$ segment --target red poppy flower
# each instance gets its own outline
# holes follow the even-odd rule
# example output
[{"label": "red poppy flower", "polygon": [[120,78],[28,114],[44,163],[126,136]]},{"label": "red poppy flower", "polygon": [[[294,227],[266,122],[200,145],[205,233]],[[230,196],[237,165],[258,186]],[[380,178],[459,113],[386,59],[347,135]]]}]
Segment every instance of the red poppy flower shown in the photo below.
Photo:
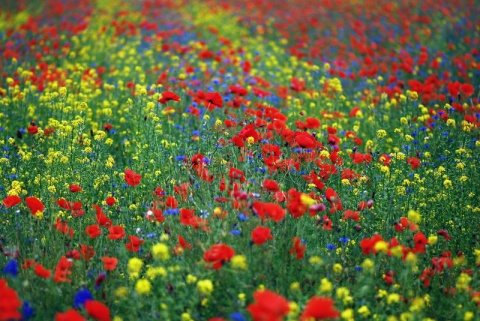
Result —
[{"label": "red poppy flower", "polygon": [[294,244],[290,250],[289,254],[296,254],[297,259],[302,259],[304,256],[304,251],[306,250],[306,246],[302,244],[301,239],[297,237],[293,237],[293,240]]},{"label": "red poppy flower", "polygon": [[408,229],[415,232],[416,231],[418,230],[418,226],[415,224],[411,222],[405,217],[401,217],[399,221],[394,224],[394,228],[399,232],[403,232],[406,229]]},{"label": "red poppy flower", "polygon": [[90,317],[91,317],[98,321],[111,321],[110,313],[110,309],[107,306],[100,302],[95,300],[89,300],[85,302],[85,309]]},{"label": "red poppy flower", "polygon": [[22,269],[27,269],[33,266],[35,262],[35,259],[25,259],[24,263],[21,265]]},{"label": "red poppy flower", "polygon": [[290,310],[290,306],[288,300],[282,296],[276,293],[269,290],[263,290],[257,291],[253,294],[254,303],[248,305],[247,309],[251,315],[254,321],[281,321],[287,315]]},{"label": "red poppy flower", "polygon": [[108,206],[112,206],[114,205],[116,201],[114,197],[108,197],[105,201]]},{"label": "red poppy flower", "polygon": [[37,212],[43,212],[44,208],[44,204],[38,198],[31,196],[33,197],[26,197],[25,200],[27,204],[27,206],[30,210],[32,215],[36,215]]},{"label": "red poppy flower", "polygon": [[68,234],[71,237],[69,238],[73,238],[74,233],[74,229],[68,227],[67,222],[62,220],[61,218],[57,218],[56,225],[55,223],[55,228],[62,233],[66,235]]},{"label": "red poppy flower", "polygon": [[57,205],[63,208],[64,209],[72,211],[77,211],[82,207],[82,203],[80,202],[69,202],[63,198],[60,199],[56,201]]},{"label": "red poppy flower", "polygon": [[125,237],[126,236],[124,228],[121,226],[111,226],[109,229],[110,235],[109,233],[108,239],[115,240],[121,239]]},{"label": "red poppy flower", "polygon": [[179,233],[178,237],[178,241],[180,245],[183,249],[191,249],[192,247],[191,243],[190,245]]},{"label": "red poppy flower", "polygon": [[252,240],[255,244],[260,245],[264,244],[267,240],[272,239],[274,238],[271,234],[271,230],[268,228],[263,226],[259,226],[252,230],[251,236]]},{"label": "red poppy flower", "polygon": [[113,125],[109,123],[105,123],[103,127],[104,131],[110,132],[109,131],[113,128]]},{"label": "red poppy flower", "polygon": [[71,279],[68,279],[68,277],[71,273],[71,269],[73,264],[73,262],[68,259],[64,256],[62,256],[57,265],[55,270],[54,279],[55,282],[71,282]]},{"label": "red poppy flower", "polygon": [[277,182],[273,180],[265,179],[264,180],[261,186],[270,192],[275,192],[279,191],[279,186]]},{"label": "red poppy flower", "polygon": [[210,92],[205,95],[206,107],[210,110],[216,108],[214,107],[221,108],[223,105],[223,100],[219,93],[217,92]]},{"label": "red poppy flower", "polygon": [[318,142],[317,142],[313,136],[305,132],[299,132],[301,133],[297,133],[295,137],[295,141],[300,147],[305,148],[311,149],[316,147]]},{"label": "red poppy flower", "polygon": [[78,311],[73,308],[70,309],[62,313],[60,312],[56,314],[55,321],[86,321],[86,317],[85,319]]},{"label": "red poppy flower", "polygon": [[88,225],[86,229],[86,234],[91,238],[95,238],[102,234],[102,232],[98,225]]},{"label": "red poppy flower", "polygon": [[171,100],[179,102],[181,100],[180,96],[179,96],[172,92],[168,91],[162,93],[162,97],[157,101],[160,102],[162,104],[166,104],[167,102]]},{"label": "red poppy flower", "polygon": [[20,197],[15,195],[10,195],[12,196],[8,196],[3,200],[3,204],[4,204],[6,208],[9,208],[14,206],[22,202]]},{"label": "red poppy flower", "polygon": [[340,317],[340,312],[334,308],[334,302],[331,298],[325,297],[313,296],[308,302],[305,307],[304,311],[300,317],[301,320],[313,320],[311,319],[317,320],[334,319]]},{"label": "red poppy flower", "polygon": [[125,181],[126,181],[128,185],[133,186],[139,185],[142,178],[141,174],[138,174],[134,172],[134,171],[130,169],[126,169],[125,172]]},{"label": "red poppy flower", "polygon": [[27,128],[27,129],[29,133],[33,135],[38,133],[38,126],[37,126],[32,125]]},{"label": "red poppy flower", "polygon": [[175,209],[178,207],[178,201],[172,196],[168,196],[165,202],[165,205],[170,208]]},{"label": "red poppy flower", "polygon": [[378,162],[384,165],[385,166],[389,166],[391,162],[391,157],[387,154],[383,154],[378,158]]},{"label": "red poppy flower", "polygon": [[440,236],[444,237],[444,239],[449,240],[453,239],[452,238],[446,230],[439,230],[438,232],[437,230],[437,235],[441,235]]},{"label": "red poppy flower", "polygon": [[425,288],[429,286],[431,282],[430,278],[434,276],[435,274],[435,273],[434,269],[430,268],[425,268],[423,272],[421,276],[420,275],[420,280],[423,281],[423,284]]},{"label": "red poppy flower", "polygon": [[246,180],[243,171],[236,168],[231,167],[229,170],[229,174],[228,175],[231,179],[240,180],[241,184],[242,183]]},{"label": "red poppy flower", "polygon": [[458,96],[461,85],[462,84],[457,81],[456,82],[450,83],[447,86],[447,88],[451,96],[456,97]]},{"label": "red poppy flower", "polygon": [[80,248],[80,253],[82,258],[87,262],[89,262],[94,255],[95,253],[92,246],[82,244]]},{"label": "red poppy flower", "polygon": [[321,220],[320,218],[320,222],[324,221],[323,222],[323,226],[322,226],[324,230],[333,230],[333,223],[331,219],[326,215],[325,214]]},{"label": "red poppy flower", "polygon": [[165,216],[164,218],[163,213],[160,207],[163,205],[163,202],[159,201],[161,200],[156,200],[152,205],[149,210],[148,215],[150,218],[152,214],[158,222],[164,222],[165,220]]},{"label": "red poppy flower", "polygon": [[105,256],[101,258],[104,265],[104,269],[108,271],[111,271],[116,269],[116,266],[118,262],[118,259],[114,257],[109,257]]},{"label": "red poppy flower", "polygon": [[418,158],[412,157],[411,158],[407,158],[407,163],[410,164],[412,169],[415,169],[421,166],[420,160]]},{"label": "red poppy flower", "polygon": [[144,242],[144,240],[142,240],[136,236],[130,235],[132,236],[128,236],[129,241],[130,242],[125,245],[128,251],[129,250],[131,252],[138,252],[140,247]]},{"label": "red poppy flower", "polygon": [[414,247],[414,251],[418,253],[424,253],[426,252],[425,247],[427,243],[428,245],[428,240],[422,232],[419,232],[414,235],[414,242],[415,246]]},{"label": "red poppy flower", "polygon": [[343,206],[339,198],[339,195],[331,188],[327,188],[325,195],[328,202],[329,202],[331,206],[330,213],[333,213],[337,211],[338,210],[343,210]]},{"label": "red poppy flower", "polygon": [[50,278],[51,274],[51,271],[43,267],[41,264],[37,263],[36,265],[35,263],[34,269],[35,273],[39,276],[43,278]]},{"label": "red poppy flower", "polygon": [[22,317],[21,313],[17,310],[22,306],[22,302],[20,300],[16,291],[8,286],[7,281],[1,278],[0,279],[0,295],[1,299],[0,308],[0,320],[10,320],[21,319]]},{"label": "red poppy flower", "polygon": [[359,212],[357,211],[350,210],[346,210],[344,213],[344,219],[351,219],[356,221],[360,221]]},{"label": "red poppy flower", "polygon": [[474,87],[470,84],[462,84],[460,87],[460,93],[466,97],[468,97],[474,94]]},{"label": "red poppy flower", "polygon": [[376,242],[381,241],[383,240],[382,236],[378,234],[376,234],[371,238],[367,238],[363,239],[360,243],[360,246],[364,255],[369,255],[370,253],[374,253],[374,247],[376,243]]},{"label": "red poppy flower", "polygon": [[194,216],[194,211],[193,209],[189,209],[183,208],[181,209],[180,210],[180,220],[181,224],[186,225],[190,225],[191,220]]},{"label": "red poppy flower", "polygon": [[220,269],[224,263],[230,261],[235,254],[235,252],[232,248],[227,245],[223,244],[217,244],[212,246],[204,253],[203,258],[206,263],[210,263],[214,269]]},{"label": "red poppy flower", "polygon": [[255,201],[252,206],[254,213],[258,215],[262,220],[266,220],[267,219],[267,215],[272,218],[275,222],[279,222],[280,221],[285,217],[286,211],[279,205],[275,203],[266,203],[258,201]]},{"label": "red poppy flower", "polygon": [[70,185],[69,190],[70,188],[70,192],[75,193],[83,191],[81,190],[83,189],[79,186],[75,184],[71,184],[73,185]]},{"label": "red poppy flower", "polygon": [[105,214],[102,208],[97,205],[93,204],[92,207],[93,208],[96,210],[96,221],[100,226],[104,226],[107,227],[111,226],[112,222]]}]

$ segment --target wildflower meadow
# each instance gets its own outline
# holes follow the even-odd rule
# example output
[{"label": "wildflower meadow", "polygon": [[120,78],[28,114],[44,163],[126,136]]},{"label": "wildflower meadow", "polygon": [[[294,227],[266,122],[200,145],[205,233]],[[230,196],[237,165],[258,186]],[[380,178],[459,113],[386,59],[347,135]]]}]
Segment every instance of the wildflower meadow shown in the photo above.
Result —
[{"label": "wildflower meadow", "polygon": [[201,1],[179,0],[2,0],[0,7],[0,286],[0,320],[112,321],[145,320],[215,321],[374,320],[403,321],[480,320],[480,57],[480,6],[475,0],[316,0],[209,0]]}]

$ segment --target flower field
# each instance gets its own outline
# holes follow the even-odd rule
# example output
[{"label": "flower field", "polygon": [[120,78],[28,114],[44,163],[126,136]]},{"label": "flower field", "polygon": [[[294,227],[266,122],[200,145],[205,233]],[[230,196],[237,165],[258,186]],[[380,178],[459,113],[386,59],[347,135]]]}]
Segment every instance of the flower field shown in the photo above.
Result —
[{"label": "flower field", "polygon": [[74,0],[18,1],[4,0],[0,12],[0,252],[0,320],[173,320],[189,321],[366,320],[480,320],[480,148],[480,6],[473,0],[378,1],[304,0],[253,1],[123,0]]}]

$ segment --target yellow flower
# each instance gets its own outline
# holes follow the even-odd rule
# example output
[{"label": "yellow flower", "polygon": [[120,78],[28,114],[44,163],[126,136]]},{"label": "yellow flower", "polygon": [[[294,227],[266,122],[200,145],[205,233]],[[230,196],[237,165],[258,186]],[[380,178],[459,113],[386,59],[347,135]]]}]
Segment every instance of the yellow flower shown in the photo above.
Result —
[{"label": "yellow flower", "polygon": [[317,203],[317,201],[313,199],[309,196],[307,194],[303,194],[303,192],[300,196],[300,200],[302,204],[308,207],[309,207]]},{"label": "yellow flower", "polygon": [[300,310],[300,308],[296,302],[290,301],[289,303],[289,307],[290,309],[288,313],[289,317],[295,317],[299,314]]},{"label": "yellow flower", "polygon": [[143,266],[143,261],[140,259],[135,257],[130,259],[129,258],[127,269],[130,276],[134,278],[138,278],[141,270]]},{"label": "yellow flower", "polygon": [[417,312],[421,311],[424,308],[425,304],[425,300],[422,298],[418,298],[418,297],[413,299],[411,305],[409,309],[412,312]]},{"label": "yellow flower", "polygon": [[251,145],[255,143],[255,141],[254,137],[250,136],[249,136],[246,141],[247,141],[248,145]]},{"label": "yellow flower", "polygon": [[344,287],[337,288],[336,295],[338,299],[342,299],[349,296],[350,294],[350,290],[348,288]]},{"label": "yellow flower", "polygon": [[117,288],[114,293],[116,297],[124,297],[128,295],[128,289],[126,287],[122,286],[118,288]]},{"label": "yellow flower", "polygon": [[169,250],[167,245],[163,243],[158,243],[153,246],[152,247],[152,254],[154,259],[156,260],[160,260],[164,261],[169,259],[170,257],[170,255]]},{"label": "yellow flower", "polygon": [[364,270],[369,270],[373,268],[375,264],[374,261],[368,258],[364,259],[364,260],[361,265]]},{"label": "yellow flower", "polygon": [[457,290],[462,291],[468,291],[469,286],[470,282],[473,279],[466,273],[461,273],[457,280],[456,285]]},{"label": "yellow flower", "polygon": [[333,270],[334,272],[338,274],[342,273],[343,269],[342,265],[338,263],[336,263],[335,265],[334,263]]},{"label": "yellow flower", "polygon": [[418,224],[421,220],[421,214],[417,211],[413,210],[409,210],[407,216],[410,221],[416,224]]},{"label": "yellow flower", "polygon": [[319,289],[321,293],[330,293],[333,289],[333,285],[327,278],[323,278],[321,281],[321,283]]},{"label": "yellow flower", "polygon": [[409,252],[406,257],[406,259],[405,257],[406,262],[412,263],[414,266],[418,260],[417,256],[412,252]]},{"label": "yellow flower", "polygon": [[149,294],[151,290],[151,284],[148,280],[144,279],[140,279],[136,282],[135,289],[138,294]]},{"label": "yellow flower", "polygon": [[193,275],[189,274],[188,273],[187,278],[186,280],[187,284],[191,284],[196,282],[197,281],[197,277]]},{"label": "yellow flower", "polygon": [[238,299],[244,303],[245,303],[246,299],[246,297],[245,293],[239,293],[238,295]]},{"label": "yellow flower", "polygon": [[389,304],[396,303],[400,301],[400,295],[397,293],[392,293],[387,296],[387,303]]},{"label": "yellow flower", "polygon": [[341,312],[341,318],[348,321],[353,321],[354,319],[354,310],[349,308]]},{"label": "yellow flower", "polygon": [[295,291],[299,291],[300,289],[300,283],[298,282],[294,282],[290,284],[290,291],[295,292]]},{"label": "yellow flower", "polygon": [[208,279],[204,279],[206,280],[201,280],[197,282],[197,290],[201,293],[208,296],[212,293],[214,289],[212,281]]},{"label": "yellow flower", "polygon": [[148,278],[153,280],[154,279],[158,276],[166,277],[167,276],[167,272],[165,268],[163,267],[149,267],[147,271],[146,270],[146,275]]},{"label": "yellow flower", "polygon": [[452,182],[451,180],[447,179],[445,180],[444,180],[443,184],[446,189],[452,188],[453,187]]},{"label": "yellow flower", "polygon": [[309,258],[309,263],[313,265],[319,265],[323,264],[323,260],[318,256],[313,256]]},{"label": "yellow flower", "polygon": [[384,241],[377,241],[374,246],[374,250],[377,252],[382,252],[387,253],[388,249],[388,243]]},{"label": "yellow flower", "polygon": [[395,257],[402,257],[403,255],[403,247],[400,245],[396,246],[395,246],[391,248],[391,254]]},{"label": "yellow flower", "polygon": [[362,306],[357,310],[359,314],[360,314],[365,318],[367,318],[371,313],[368,307],[364,305]]},{"label": "yellow flower", "polygon": [[428,238],[428,241],[429,245],[434,245],[438,240],[438,236],[436,235],[432,235],[434,234],[430,235]]},{"label": "yellow flower", "polygon": [[181,314],[181,321],[194,321],[194,320],[190,315],[188,312],[185,312]]},{"label": "yellow flower", "polygon": [[232,257],[231,262],[232,267],[238,269],[242,270],[246,270],[248,268],[247,259],[245,255],[236,255]]},{"label": "yellow flower", "polygon": [[377,138],[380,138],[381,139],[387,136],[387,134],[385,130],[381,129],[377,131]]},{"label": "yellow flower", "polygon": [[479,249],[475,249],[474,252],[475,257],[476,255],[476,263],[477,265],[480,264],[480,251]]},{"label": "yellow flower", "polygon": [[473,312],[469,311],[467,311],[466,313],[465,311],[464,317],[464,321],[469,321],[473,320],[475,316]]}]

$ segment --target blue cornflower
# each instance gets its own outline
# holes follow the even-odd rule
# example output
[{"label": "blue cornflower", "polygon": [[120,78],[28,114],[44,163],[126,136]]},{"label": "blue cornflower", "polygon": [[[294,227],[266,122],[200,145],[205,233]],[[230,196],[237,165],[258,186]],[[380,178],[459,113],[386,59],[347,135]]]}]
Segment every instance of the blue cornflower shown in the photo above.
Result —
[{"label": "blue cornflower", "polygon": [[74,307],[77,308],[84,307],[85,302],[89,300],[93,300],[92,294],[91,293],[88,289],[84,288],[82,288],[75,294],[74,299]]},{"label": "blue cornflower", "polygon": [[165,215],[177,215],[179,212],[179,210],[177,209],[167,209],[162,213]]},{"label": "blue cornflower", "polygon": [[350,239],[346,237],[343,237],[339,238],[339,241],[345,244],[347,244],[350,240]]},{"label": "blue cornflower", "polygon": [[19,271],[18,268],[18,264],[16,260],[12,259],[5,265],[5,266],[3,270],[3,274],[8,275],[6,274],[10,274],[15,277],[17,276]]},{"label": "blue cornflower", "polygon": [[26,320],[31,318],[35,312],[33,307],[32,307],[28,301],[24,301],[21,309],[22,315],[22,320]]},{"label": "blue cornflower", "polygon": [[336,249],[337,247],[336,246],[332,244],[328,244],[327,247],[327,249],[331,251]]},{"label": "blue cornflower", "polygon": [[237,216],[239,220],[244,221],[248,220],[248,216],[242,213]]},{"label": "blue cornflower", "polygon": [[233,321],[246,321],[247,319],[239,312],[235,312],[230,315],[230,319]]}]

